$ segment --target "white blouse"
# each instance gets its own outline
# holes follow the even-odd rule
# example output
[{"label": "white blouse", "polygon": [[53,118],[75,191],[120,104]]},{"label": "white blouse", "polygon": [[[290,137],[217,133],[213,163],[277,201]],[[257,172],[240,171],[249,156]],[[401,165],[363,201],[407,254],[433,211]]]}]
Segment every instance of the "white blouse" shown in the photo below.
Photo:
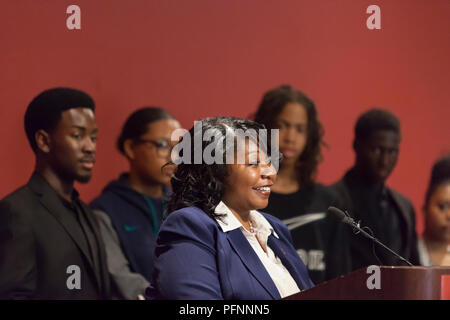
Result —
[{"label": "white blouse", "polygon": [[428,252],[424,239],[421,237],[419,237],[418,240],[418,244],[419,260],[421,265],[424,266],[432,266],[432,263],[430,258]]},{"label": "white blouse", "polygon": [[[224,232],[228,232],[235,229],[240,228],[242,232],[252,247],[272,279],[279,293],[282,298],[300,292],[300,290],[289,272],[267,244],[267,240],[270,234],[272,234],[277,238],[279,238],[271,225],[264,217],[264,216],[255,210],[250,211],[250,218],[254,231],[253,233],[247,230],[240,222],[228,207],[223,202],[219,202],[214,213],[224,215],[216,220]],[[263,250],[262,246],[266,248],[267,253]]]}]

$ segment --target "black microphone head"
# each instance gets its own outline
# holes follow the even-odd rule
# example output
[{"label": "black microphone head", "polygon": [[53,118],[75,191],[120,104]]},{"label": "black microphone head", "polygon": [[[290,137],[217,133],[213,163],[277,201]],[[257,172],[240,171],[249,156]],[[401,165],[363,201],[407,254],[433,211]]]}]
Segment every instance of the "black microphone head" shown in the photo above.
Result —
[{"label": "black microphone head", "polygon": [[346,222],[345,219],[348,218],[346,214],[340,209],[333,206],[331,206],[328,208],[328,212],[331,213],[338,218],[339,221],[342,221]]}]

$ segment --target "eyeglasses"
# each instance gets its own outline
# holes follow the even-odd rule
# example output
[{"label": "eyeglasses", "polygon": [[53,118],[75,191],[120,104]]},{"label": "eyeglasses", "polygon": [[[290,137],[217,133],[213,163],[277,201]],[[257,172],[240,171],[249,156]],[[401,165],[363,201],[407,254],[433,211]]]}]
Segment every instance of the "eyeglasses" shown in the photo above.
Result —
[{"label": "eyeglasses", "polygon": [[137,139],[136,141],[140,143],[149,143],[155,146],[156,147],[158,156],[166,158],[166,157],[170,155],[173,147],[170,144],[167,140],[161,140],[161,141],[146,139]]}]

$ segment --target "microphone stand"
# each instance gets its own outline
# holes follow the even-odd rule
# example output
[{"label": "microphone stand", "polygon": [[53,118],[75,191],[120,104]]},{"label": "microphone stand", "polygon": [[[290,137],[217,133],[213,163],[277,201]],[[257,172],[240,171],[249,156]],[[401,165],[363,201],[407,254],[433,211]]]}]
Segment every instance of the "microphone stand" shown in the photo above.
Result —
[{"label": "microphone stand", "polygon": [[344,213],[343,211],[339,209],[334,207],[330,207],[328,210],[334,214],[345,223],[348,224],[353,227],[354,231],[356,229],[359,233],[373,241],[391,253],[399,259],[405,263],[410,266],[413,266],[413,264],[392,250],[381,242],[376,238],[368,233],[359,226],[359,223],[356,223],[353,218],[350,217],[347,212]]}]

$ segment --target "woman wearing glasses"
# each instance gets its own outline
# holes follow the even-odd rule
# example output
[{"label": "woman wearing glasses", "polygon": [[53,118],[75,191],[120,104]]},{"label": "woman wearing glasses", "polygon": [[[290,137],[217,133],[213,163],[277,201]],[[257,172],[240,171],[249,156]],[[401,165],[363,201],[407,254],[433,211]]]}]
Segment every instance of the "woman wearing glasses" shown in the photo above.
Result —
[{"label": "woman wearing glasses", "polygon": [[93,201],[91,205],[100,222],[103,239],[106,247],[108,267],[114,283],[118,290],[117,298],[128,299],[137,299],[144,291],[147,286],[153,269],[155,241],[166,208],[165,201],[168,191],[167,186],[170,182],[170,170],[161,170],[162,166],[170,160],[170,155],[173,144],[171,140],[172,131],[180,127],[179,123],[166,111],[160,108],[148,107],[135,111],[126,121],[117,142],[117,148],[127,158],[129,165],[129,171],[120,175],[118,179],[111,182],[105,187],[100,196]]}]

